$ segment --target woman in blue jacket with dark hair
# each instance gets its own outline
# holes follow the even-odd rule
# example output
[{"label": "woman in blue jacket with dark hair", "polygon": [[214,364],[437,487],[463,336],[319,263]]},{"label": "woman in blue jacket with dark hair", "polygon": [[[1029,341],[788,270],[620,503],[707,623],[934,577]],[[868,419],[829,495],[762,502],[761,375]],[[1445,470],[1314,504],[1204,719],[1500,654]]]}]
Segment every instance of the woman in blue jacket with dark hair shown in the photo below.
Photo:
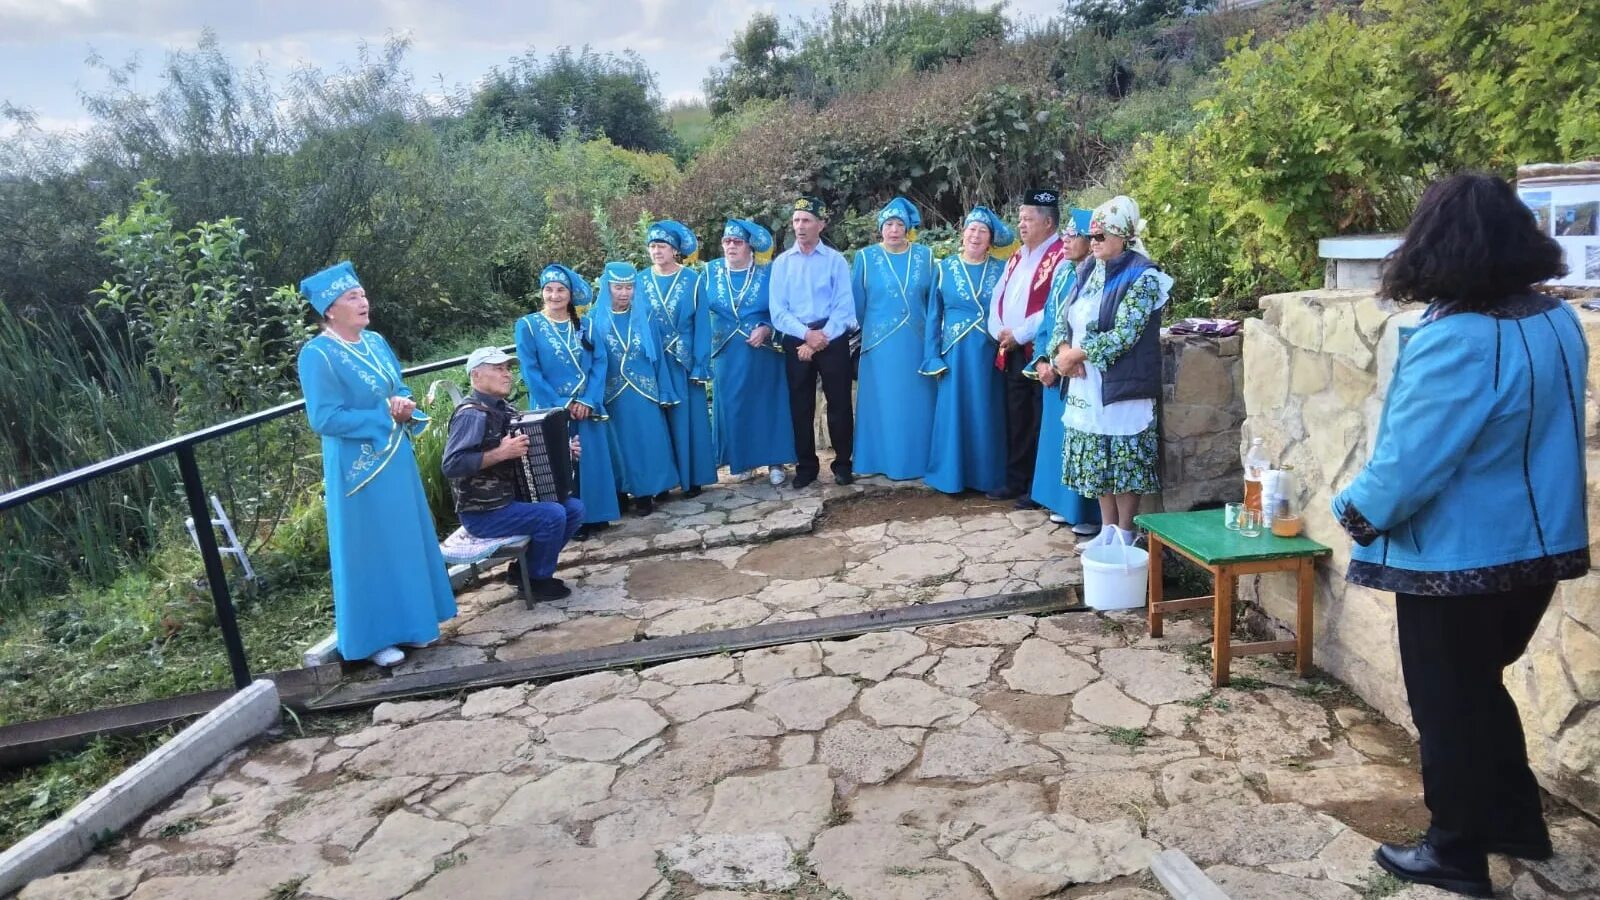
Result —
[{"label": "woman in blue jacket with dark hair", "polygon": [[1534,291],[1532,286],[1565,273],[1560,247],[1537,228],[1533,215],[1504,180],[1487,175],[1464,173],[1434,184],[1424,193],[1399,249],[1388,260],[1381,293],[1395,300],[1430,302],[1419,326],[1402,330],[1400,350],[1370,462],[1333,502],[1334,513],[1355,542],[1347,580],[1394,594],[1402,672],[1421,747],[1423,788],[1433,822],[1419,846],[1382,845],[1375,855],[1379,866],[1399,877],[1471,896],[1492,897],[1486,853],[1545,860],[1552,851],[1515,704],[1502,684],[1503,670],[1523,654],[1560,581],[1585,575],[1589,568],[1586,504],[1584,399],[1588,354],[1579,318],[1567,304]]}]

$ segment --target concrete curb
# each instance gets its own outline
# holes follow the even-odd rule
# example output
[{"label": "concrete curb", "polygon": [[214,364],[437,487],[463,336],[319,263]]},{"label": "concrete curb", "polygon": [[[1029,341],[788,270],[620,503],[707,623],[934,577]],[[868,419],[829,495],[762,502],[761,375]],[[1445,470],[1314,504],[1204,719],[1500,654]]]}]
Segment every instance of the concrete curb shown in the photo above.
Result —
[{"label": "concrete curb", "polygon": [[117,832],[188,783],[229,752],[277,723],[280,699],[274,682],[260,679],[241,690],[52,823],[36,831],[0,855],[0,897],[7,896],[35,879],[58,872],[93,851],[100,837]]}]

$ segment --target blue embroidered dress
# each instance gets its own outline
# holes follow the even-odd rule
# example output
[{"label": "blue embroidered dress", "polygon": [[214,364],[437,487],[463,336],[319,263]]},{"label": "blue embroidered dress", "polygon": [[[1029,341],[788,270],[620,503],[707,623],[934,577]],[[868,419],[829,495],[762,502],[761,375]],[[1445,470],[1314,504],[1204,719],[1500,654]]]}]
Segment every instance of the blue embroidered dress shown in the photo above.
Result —
[{"label": "blue embroidered dress", "polygon": [[578,490],[585,509],[585,523],[609,522],[620,518],[617,479],[611,456],[602,398],[607,365],[604,342],[594,342],[592,318],[583,320],[582,335],[570,320],[557,322],[538,312],[519,319],[514,330],[519,363],[532,409],[565,408],[575,401],[589,407],[592,415],[581,421],[571,421],[573,432],[580,440],[581,455],[578,464]]},{"label": "blue embroidered dress", "polygon": [[637,302],[627,311],[619,313],[612,311],[609,297],[599,299],[590,318],[606,346],[607,369],[604,401],[608,415],[613,463],[620,476],[621,490],[633,498],[650,497],[679,486],[678,471],[673,453],[667,408],[681,402],[672,387],[657,321]]},{"label": "blue embroidered dress", "polygon": [[684,400],[669,410],[674,453],[681,486],[686,490],[714,483],[717,479],[715,455],[705,383],[710,379],[711,331],[708,306],[702,295],[701,273],[684,265],[671,275],[662,275],[651,269],[640,273],[637,282],[666,340],[667,370],[672,392]]},{"label": "blue embroidered dress", "polygon": [[895,480],[923,478],[928,470],[936,391],[935,381],[917,372],[923,356],[929,292],[935,270],[931,249],[914,243],[903,253],[890,253],[880,243],[857,252],[852,264],[852,283],[857,316],[862,328],[854,449],[854,470],[864,474],[880,473]]},{"label": "blue embroidered dress", "polygon": [[774,330],[766,345],[755,349],[745,342],[759,326],[772,327],[769,310],[770,266],[757,264],[741,271],[730,271],[724,258],[708,262],[705,271],[713,334],[712,367],[714,376],[713,419],[718,465],[727,465],[732,473],[745,472],[759,466],[787,465],[796,462],[784,357],[777,342],[779,336]]},{"label": "blue embroidered dress", "polygon": [[[1042,414],[1037,458],[1030,495],[1034,501],[1065,518],[1070,524],[1100,524],[1099,502],[1084,496],[1063,483],[1065,436],[1063,418],[1069,379],[1061,379],[1055,385],[1043,388]],[[1064,304],[1076,281],[1077,265],[1064,260],[1053,273],[1051,292],[1044,311],[1040,334],[1044,336],[1036,344],[1035,361],[1053,361],[1056,347],[1067,338]]]},{"label": "blue embroidered dress", "polygon": [[1004,387],[1001,373],[993,366],[998,346],[985,328],[992,292],[1004,272],[1005,263],[986,256],[982,264],[969,264],[955,254],[940,261],[929,295],[921,372],[937,376],[929,465],[924,482],[945,493],[998,490],[1004,486],[1006,450],[1004,415]]},{"label": "blue embroidered dress", "polygon": [[439,637],[438,623],[456,615],[456,606],[410,440],[426,427],[425,415],[402,427],[389,415],[388,398],[412,395],[401,378],[401,365],[381,335],[367,330],[352,344],[328,333],[312,338],[299,352],[298,369],[311,428],[321,437],[336,633],[340,655],[357,661],[398,643],[424,643]]}]

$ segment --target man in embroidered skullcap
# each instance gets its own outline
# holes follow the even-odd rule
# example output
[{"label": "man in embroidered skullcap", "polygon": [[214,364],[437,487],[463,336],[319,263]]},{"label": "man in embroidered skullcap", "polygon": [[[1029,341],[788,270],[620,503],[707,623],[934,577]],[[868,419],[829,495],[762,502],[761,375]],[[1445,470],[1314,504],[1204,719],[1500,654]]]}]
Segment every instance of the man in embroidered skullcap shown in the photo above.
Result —
[{"label": "man in embroidered skullcap", "polygon": [[992,210],[978,205],[964,219],[961,253],[940,260],[930,294],[927,325],[924,335],[924,359],[919,371],[937,381],[927,485],[952,495],[966,490],[995,491],[1005,487],[1005,419],[1003,375],[994,365],[999,343],[985,331],[991,295],[1005,268],[1004,253],[1015,249],[1015,233]]},{"label": "man in embroidered skullcap", "polygon": [[797,457],[795,488],[807,487],[816,480],[820,467],[813,430],[817,381],[821,380],[830,439],[836,455],[831,469],[838,484],[852,483],[853,417],[851,402],[852,367],[847,337],[857,324],[849,267],[840,253],[820,241],[828,220],[828,208],[816,197],[804,196],[794,202],[790,222],[796,242],[774,260],[771,269],[770,305],[774,327],[781,335],[787,366],[792,429]]},{"label": "man in embroidered skullcap", "polygon": [[514,327],[514,340],[531,409],[565,408],[586,455],[578,470],[578,493],[584,500],[584,531],[579,534],[580,540],[621,517],[617,494],[617,480],[609,445],[609,431],[603,399],[607,364],[604,344],[596,342],[592,321],[580,317],[576,307],[587,305],[591,297],[590,284],[578,273],[565,265],[551,264],[540,272],[542,308],[521,318]]},{"label": "man in embroidered skullcap", "polygon": [[1037,188],[1026,193],[1019,214],[1018,231],[1024,246],[1009,258],[1006,269],[992,296],[987,330],[1000,346],[995,365],[1004,374],[1007,458],[1005,486],[986,495],[993,500],[1017,499],[1018,509],[1037,506],[1029,497],[1038,448],[1042,395],[1038,381],[1028,377],[1033,358],[1032,343],[1040,327],[1056,267],[1065,259],[1065,249],[1059,234],[1059,192],[1049,188]]},{"label": "man in embroidered skullcap", "polygon": [[856,252],[852,264],[852,285],[856,315],[862,330],[857,400],[854,466],[858,474],[880,474],[895,480],[922,478],[927,473],[936,389],[935,381],[917,372],[922,359],[929,289],[935,277],[932,249],[912,242],[921,222],[919,210],[904,197],[895,197],[877,214],[881,242]]},{"label": "man in embroidered skullcap", "polygon": [[698,258],[698,241],[690,229],[675,220],[661,220],[648,227],[646,241],[652,267],[636,279],[645,300],[661,325],[674,393],[684,400],[669,411],[679,482],[687,498],[700,494],[702,486],[715,483],[717,465],[706,390],[709,381],[712,332],[701,272],[684,264]]},{"label": "man in embroidered skullcap", "polygon": [[1063,219],[1062,238],[1066,257],[1056,268],[1033,355],[1033,369],[1027,374],[1038,378],[1044,389],[1037,455],[1030,495],[1033,500],[1050,511],[1050,520],[1057,525],[1068,524],[1076,535],[1090,536],[1099,534],[1101,521],[1098,503],[1062,483],[1065,434],[1062,422],[1069,385],[1054,371],[1051,348],[1057,346],[1066,326],[1066,298],[1075,286],[1079,269],[1085,265],[1090,255],[1089,227],[1092,214],[1090,210],[1072,208]]},{"label": "man in embroidered skullcap", "polygon": [[453,617],[457,609],[411,443],[428,426],[403,379],[401,364],[382,336],[367,329],[371,305],[350,262],[343,262],[301,280],[299,291],[322,319],[323,331],[300,348],[298,371],[311,427],[321,438],[336,637],[340,655],[347,660],[369,659],[380,666],[393,666],[405,658],[401,647],[422,647],[439,637],[439,623]]},{"label": "man in embroidered skullcap", "polygon": [[772,325],[770,309],[770,259],[774,244],[773,234],[758,223],[743,219],[729,219],[725,224],[721,243],[723,256],[706,264],[705,275],[713,330],[712,369],[716,386],[713,395],[713,423],[718,465],[727,465],[736,476],[765,465],[770,484],[777,485],[784,481],[784,466],[796,462],[784,358]]},{"label": "man in embroidered skullcap", "polygon": [[[509,425],[519,411],[508,402],[514,383],[517,359],[492,346],[474,350],[466,361],[472,392],[453,410],[440,468],[450,482],[457,513],[467,533],[479,539],[527,536],[530,544],[515,565],[526,565],[531,599],[556,600],[571,595],[571,588],[554,575],[561,550],[577,534],[585,519],[584,502],[574,495],[561,503],[524,501],[516,498],[517,465],[528,452],[530,438],[525,434],[509,434]],[[581,457],[582,438],[573,436],[573,450]],[[579,473],[590,466],[590,459],[581,459]]]}]

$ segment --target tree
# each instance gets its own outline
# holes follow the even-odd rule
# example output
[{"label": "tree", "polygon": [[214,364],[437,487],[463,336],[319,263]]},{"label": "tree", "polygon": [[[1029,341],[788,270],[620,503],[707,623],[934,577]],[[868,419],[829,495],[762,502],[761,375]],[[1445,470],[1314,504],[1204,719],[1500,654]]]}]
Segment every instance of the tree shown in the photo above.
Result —
[{"label": "tree", "polygon": [[603,136],[625,149],[653,152],[670,151],[673,141],[656,85],[655,76],[635,53],[601,55],[586,47],[576,53],[564,47],[544,61],[531,52],[512,60],[505,69],[495,68],[473,98],[467,120],[470,132],[479,138],[489,133],[533,133],[555,141],[570,131],[587,140]]},{"label": "tree", "polygon": [[981,8],[969,0],[867,0],[861,3],[834,0],[826,13],[809,22],[798,20],[786,30],[771,15],[758,15],[734,38],[723,57],[727,65],[713,71],[705,84],[714,114],[722,116],[753,100],[798,99],[820,107],[841,94],[872,89],[908,72],[931,72],[950,62],[969,58],[987,45],[1005,39],[1008,28],[1001,4]]},{"label": "tree", "polygon": [[757,13],[742,31],[736,33],[722,57],[728,64],[713,70],[704,83],[712,115],[719,117],[731,112],[751,100],[772,100],[784,98],[792,94],[794,65],[789,58],[794,42],[784,34],[777,18],[768,13]]},{"label": "tree", "polygon": [[1090,29],[1107,36],[1144,28],[1170,18],[1174,18],[1189,12],[1205,10],[1214,5],[1214,0],[1068,0],[1065,11],[1069,24]]}]

